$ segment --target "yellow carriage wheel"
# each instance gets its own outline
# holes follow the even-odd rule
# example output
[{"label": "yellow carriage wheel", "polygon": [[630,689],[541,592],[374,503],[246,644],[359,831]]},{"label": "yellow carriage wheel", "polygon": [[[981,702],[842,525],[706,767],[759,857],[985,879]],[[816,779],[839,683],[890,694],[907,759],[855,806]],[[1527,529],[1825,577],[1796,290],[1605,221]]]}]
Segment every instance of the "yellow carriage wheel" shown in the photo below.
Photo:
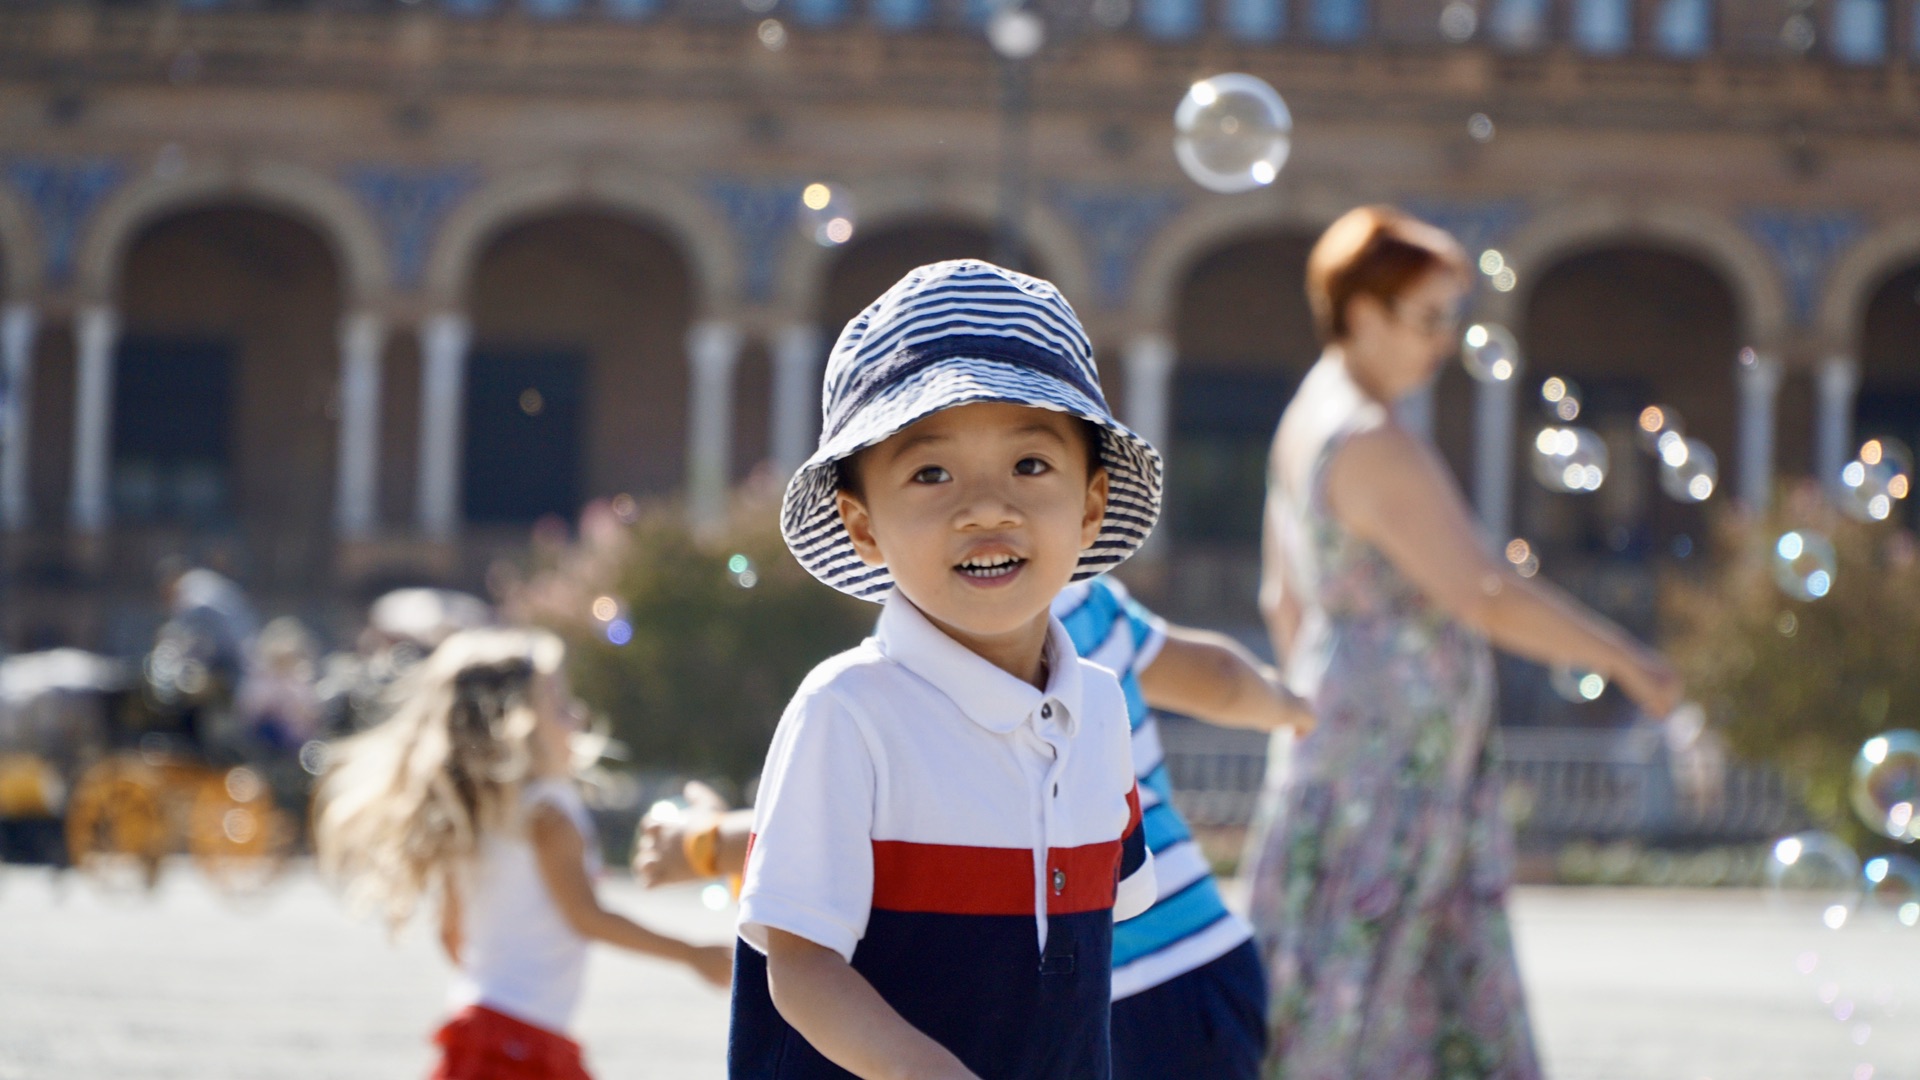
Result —
[{"label": "yellow carriage wheel", "polygon": [[158,775],[138,762],[113,757],[92,767],[81,778],[68,803],[66,833],[70,862],[101,886],[118,891],[138,884],[150,889],[157,883],[161,859],[170,844],[164,805],[164,794]]},{"label": "yellow carriage wheel", "polygon": [[291,819],[275,804],[271,790],[254,770],[240,767],[208,774],[197,784],[189,814],[186,845],[198,868],[215,887],[231,895],[246,895],[259,891],[280,876],[295,840]]}]

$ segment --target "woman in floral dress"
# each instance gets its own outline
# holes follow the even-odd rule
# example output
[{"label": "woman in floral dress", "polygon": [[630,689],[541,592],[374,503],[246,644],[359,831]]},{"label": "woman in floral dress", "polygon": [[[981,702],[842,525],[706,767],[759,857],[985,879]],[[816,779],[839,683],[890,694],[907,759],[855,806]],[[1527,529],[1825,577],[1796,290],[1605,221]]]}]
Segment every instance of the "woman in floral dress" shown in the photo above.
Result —
[{"label": "woman in floral dress", "polygon": [[1494,681],[1488,642],[1543,662],[1572,664],[1605,674],[1654,716],[1669,713],[1680,697],[1679,681],[1659,657],[1551,586],[1521,578],[1488,552],[1459,492],[1433,448],[1394,422],[1391,404],[1428,384],[1455,348],[1457,312],[1470,280],[1465,257],[1450,236],[1387,207],[1353,210],[1329,228],[1308,260],[1308,292],[1327,351],[1303,382],[1275,434],[1267,506],[1262,608],[1296,690],[1313,703],[1319,727],[1295,746],[1251,870],[1251,912],[1273,990],[1267,1075],[1278,1080],[1532,1080],[1540,1075],[1503,906],[1511,875],[1510,835],[1501,817],[1494,731]]}]

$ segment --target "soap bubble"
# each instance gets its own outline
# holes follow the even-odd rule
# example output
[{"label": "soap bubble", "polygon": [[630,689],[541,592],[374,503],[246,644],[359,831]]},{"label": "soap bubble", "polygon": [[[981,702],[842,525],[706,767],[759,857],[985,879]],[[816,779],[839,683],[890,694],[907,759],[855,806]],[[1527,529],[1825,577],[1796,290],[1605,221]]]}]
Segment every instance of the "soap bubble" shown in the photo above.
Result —
[{"label": "soap bubble", "polygon": [[1531,578],[1537,575],[1541,566],[1538,556],[1528,541],[1523,538],[1515,538],[1506,545],[1504,552],[1506,559],[1514,568],[1515,572],[1524,578]]},{"label": "soap bubble", "polygon": [[1766,874],[1772,900],[1780,908],[1796,915],[1811,914],[1832,930],[1842,927],[1859,904],[1863,880],[1860,859],[1848,845],[1830,834],[1813,830],[1782,838],[1774,844],[1768,860]]},{"label": "soap bubble", "polygon": [[1192,180],[1210,191],[1229,194],[1253,190],[1273,183],[1290,154],[1291,114],[1279,94],[1266,82],[1250,74],[1221,74],[1194,83],[1175,110],[1175,155],[1181,167]]},{"label": "soap bubble", "polygon": [[1669,430],[1659,436],[1658,452],[1661,460],[1659,475],[1663,491],[1676,501],[1697,503],[1707,500],[1717,488],[1718,478],[1717,457],[1705,443],[1696,439],[1683,437]]},{"label": "soap bubble", "polygon": [[1045,24],[1037,13],[1023,8],[1008,5],[1002,7],[990,17],[986,30],[989,43],[998,56],[1011,60],[1020,61],[1029,59],[1039,51],[1045,40]]},{"label": "soap bubble", "polygon": [[802,233],[819,245],[825,247],[837,247],[850,241],[854,235],[855,217],[851,199],[842,188],[822,182],[807,184],[802,190],[800,211],[796,219]]},{"label": "soap bubble", "polygon": [[1874,438],[1863,444],[1859,456],[1842,469],[1839,505],[1844,512],[1859,521],[1885,521],[1892,515],[1895,503],[1906,498],[1911,492],[1914,474],[1912,455],[1903,444],[1891,439]]},{"label": "soap bubble", "polygon": [[1510,381],[1519,374],[1522,366],[1518,344],[1511,332],[1499,324],[1473,324],[1465,331],[1462,341],[1462,363],[1467,373],[1479,383],[1494,383]]},{"label": "soap bubble", "polygon": [[1569,427],[1543,427],[1534,440],[1533,469],[1536,479],[1552,492],[1583,493],[1597,491],[1603,484],[1609,465],[1609,454],[1605,442],[1589,428]]},{"label": "soap bubble", "polygon": [[1650,453],[1659,454],[1661,450],[1660,440],[1670,434],[1676,439],[1684,434],[1684,426],[1678,413],[1668,405],[1654,404],[1641,409],[1636,422],[1636,434],[1643,449]]},{"label": "soap bubble", "polygon": [[1920,838],[1920,822],[1915,821],[1916,810],[1920,808],[1920,732],[1902,729],[1885,732],[1865,741],[1853,762],[1851,797],[1855,811],[1870,828],[1891,838],[1910,843]]},{"label": "soap bubble", "polygon": [[1808,530],[1794,530],[1782,534],[1776,542],[1773,554],[1773,572],[1776,583],[1784,593],[1797,600],[1810,601],[1826,596],[1831,590],[1837,568],[1837,558],[1832,544],[1821,534]]},{"label": "soap bubble", "polygon": [[1474,113],[1469,118],[1467,127],[1470,138],[1479,143],[1486,143],[1492,140],[1496,133],[1496,128],[1493,120],[1486,113]]},{"label": "soap bubble", "polygon": [[1443,37],[1451,43],[1460,44],[1472,38],[1478,26],[1478,13],[1474,5],[1466,0],[1453,0],[1442,9],[1439,19],[1439,26]]},{"label": "soap bubble", "polygon": [[1865,908],[1892,918],[1909,928],[1920,924],[1920,863],[1904,855],[1875,856],[1866,862],[1863,871],[1865,886]]},{"label": "soap bubble", "polygon": [[1549,681],[1551,688],[1564,700],[1578,704],[1597,700],[1606,690],[1608,683],[1604,676],[1591,670],[1568,666],[1555,666],[1550,670]]},{"label": "soap bubble", "polygon": [[1562,422],[1570,422],[1579,417],[1582,405],[1582,397],[1578,386],[1571,380],[1555,376],[1544,380],[1541,389],[1541,399],[1549,415]]},{"label": "soap bubble", "polygon": [[701,898],[703,906],[712,911],[724,911],[732,902],[733,897],[730,889],[725,885],[716,882],[708,885],[701,890]]}]

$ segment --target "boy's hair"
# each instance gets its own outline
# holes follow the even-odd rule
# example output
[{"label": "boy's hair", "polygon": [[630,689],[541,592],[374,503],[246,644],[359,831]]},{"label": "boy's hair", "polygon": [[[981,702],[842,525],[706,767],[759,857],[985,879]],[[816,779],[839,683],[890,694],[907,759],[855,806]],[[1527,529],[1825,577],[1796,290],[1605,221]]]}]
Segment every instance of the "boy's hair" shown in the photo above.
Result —
[{"label": "boy's hair", "polygon": [[[1104,467],[1103,446],[1103,437],[1099,426],[1080,417],[1070,417],[1082,438],[1086,453],[1088,481]],[[864,499],[864,492],[858,464],[866,455],[868,447],[839,460],[836,464],[836,489],[852,495],[858,499]]]},{"label": "boy's hair", "polygon": [[1456,240],[1446,232],[1391,206],[1365,206],[1349,211],[1330,226],[1313,247],[1307,262],[1306,290],[1318,334],[1326,344],[1342,340],[1350,333],[1346,310],[1355,296],[1368,295],[1390,307],[1408,288],[1431,271],[1440,269],[1466,277],[1470,273],[1467,258]]},{"label": "boy's hair", "polygon": [[315,800],[315,843],[322,873],[342,885],[357,908],[379,908],[395,929],[411,916],[423,896],[460,860],[475,854],[482,833],[518,827],[518,792],[538,763],[532,736],[537,722],[529,695],[536,676],[557,675],[564,660],[564,646],[554,634],[535,630],[480,629],[453,634],[396,686],[390,716],[378,726],[334,745]]}]

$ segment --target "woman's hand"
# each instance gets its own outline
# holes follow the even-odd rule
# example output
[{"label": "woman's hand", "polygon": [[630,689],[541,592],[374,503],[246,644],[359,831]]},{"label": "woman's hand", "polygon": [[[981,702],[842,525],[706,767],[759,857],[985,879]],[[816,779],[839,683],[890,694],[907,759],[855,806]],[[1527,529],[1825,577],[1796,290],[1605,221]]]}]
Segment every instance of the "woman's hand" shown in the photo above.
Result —
[{"label": "woman's hand", "polygon": [[1657,653],[1646,649],[1637,649],[1629,661],[1613,674],[1620,689],[1632,699],[1649,718],[1663,721],[1679,706],[1684,695],[1684,686],[1680,677],[1667,661]]}]

